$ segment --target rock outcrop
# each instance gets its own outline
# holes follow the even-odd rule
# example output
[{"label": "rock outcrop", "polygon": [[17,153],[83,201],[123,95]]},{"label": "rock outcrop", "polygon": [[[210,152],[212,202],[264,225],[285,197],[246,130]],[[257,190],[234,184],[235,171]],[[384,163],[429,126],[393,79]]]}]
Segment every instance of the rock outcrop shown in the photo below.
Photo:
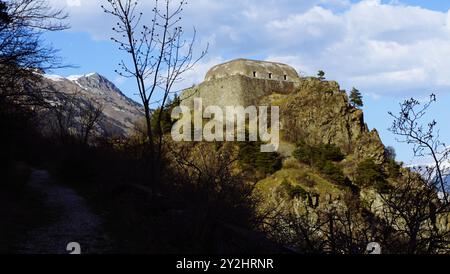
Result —
[{"label": "rock outcrop", "polygon": [[384,160],[384,146],[376,130],[369,131],[367,124],[365,125],[363,111],[351,106],[347,95],[339,86],[336,82],[321,81],[315,78],[304,78],[301,83],[299,89],[295,92],[282,97],[276,103],[280,105],[281,116],[280,116],[285,138],[292,143],[297,143],[302,141],[312,145],[323,144],[334,144],[341,148],[341,150],[347,154],[353,154],[356,159],[364,159],[371,158],[376,162],[381,164]]}]

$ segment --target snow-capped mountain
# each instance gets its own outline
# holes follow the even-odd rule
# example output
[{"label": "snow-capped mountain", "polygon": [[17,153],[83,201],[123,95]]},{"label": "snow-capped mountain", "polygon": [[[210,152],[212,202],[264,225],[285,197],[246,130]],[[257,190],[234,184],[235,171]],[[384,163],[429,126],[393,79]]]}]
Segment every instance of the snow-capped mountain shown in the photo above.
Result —
[{"label": "snow-capped mountain", "polygon": [[78,97],[81,101],[86,100],[94,101],[102,106],[104,118],[100,124],[100,126],[106,135],[124,136],[128,134],[134,129],[136,121],[143,119],[143,113],[142,106],[126,96],[110,81],[105,77],[97,73],[91,73],[84,75],[64,77],[56,75],[43,75],[43,84],[46,89],[55,92]]}]

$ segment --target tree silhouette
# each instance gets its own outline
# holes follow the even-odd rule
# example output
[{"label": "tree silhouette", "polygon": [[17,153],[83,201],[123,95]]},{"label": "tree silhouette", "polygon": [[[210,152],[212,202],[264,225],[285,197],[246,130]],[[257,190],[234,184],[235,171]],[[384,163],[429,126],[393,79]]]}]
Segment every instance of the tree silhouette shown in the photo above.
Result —
[{"label": "tree silhouette", "polygon": [[96,124],[97,126],[101,120],[104,108],[104,106],[93,99],[85,99],[85,107],[81,109],[80,126],[80,130],[81,138],[84,144],[87,145],[90,137],[95,128]]},{"label": "tree silhouette", "polygon": [[355,107],[360,107],[364,106],[363,102],[363,98],[362,95],[360,91],[354,87],[353,88],[350,94],[350,100],[354,108]]},{"label": "tree silhouette", "polygon": [[381,212],[379,215],[382,223],[389,224],[390,229],[386,229],[380,234],[385,235],[391,235],[388,240],[382,242],[382,244],[395,253],[418,254],[440,254],[443,252],[448,252],[448,246],[450,238],[450,230],[446,227],[442,227],[439,221],[450,213],[450,208],[443,202],[439,198],[435,187],[427,181],[434,175],[429,173],[430,170],[425,168],[416,168],[405,172],[399,183],[393,186],[388,194],[380,194],[384,205],[380,208]]},{"label": "tree silhouette", "polygon": [[150,16],[152,20],[148,26],[144,21],[144,14],[139,11],[139,3],[134,0],[108,0],[108,7],[101,6],[104,12],[116,18],[118,22],[113,28],[117,36],[110,39],[119,45],[119,50],[124,51],[129,55],[130,61],[122,60],[119,65],[121,69],[115,71],[120,75],[127,78],[135,78],[140,97],[144,107],[147,131],[147,136],[151,155],[155,150],[155,137],[159,137],[156,149],[157,160],[161,155],[162,141],[163,136],[155,134],[152,129],[152,113],[151,106],[155,105],[154,109],[160,109],[156,123],[158,128],[161,128],[162,114],[174,84],[182,80],[182,75],[191,69],[201,59],[206,55],[207,48],[201,52],[197,58],[194,57],[194,49],[196,37],[196,30],[190,40],[184,40],[184,31],[180,24],[182,12],[188,1],[184,0],[177,2],[168,0],[154,1],[154,5]]},{"label": "tree silhouette", "polygon": [[61,67],[61,60],[56,57],[57,50],[50,46],[42,44],[42,35],[48,31],[57,31],[69,28],[63,21],[68,17],[62,10],[54,9],[44,0],[15,0],[7,2],[0,0],[0,101],[12,101],[16,104],[20,103],[26,105],[34,104],[43,102],[42,98],[43,90],[37,90],[36,84],[39,80],[35,72],[41,72],[50,69]]},{"label": "tree silhouette", "polygon": [[0,27],[2,27],[9,23],[10,22],[10,18],[7,12],[6,2],[0,1]]},{"label": "tree silhouette", "polygon": [[445,204],[450,204],[447,187],[445,183],[445,178],[448,171],[445,164],[449,162],[450,150],[440,139],[439,132],[436,128],[437,124],[436,120],[423,124],[422,120],[430,107],[436,100],[436,95],[432,94],[428,102],[424,104],[413,98],[410,99],[401,104],[401,109],[398,115],[394,115],[392,112],[388,112],[394,119],[392,126],[389,130],[393,133],[401,138],[397,141],[413,145],[413,152],[416,157],[427,157],[431,159],[433,163],[426,167],[426,172],[428,176],[428,183],[436,188],[437,191],[441,192],[444,197]]},{"label": "tree silhouette", "polygon": [[325,72],[321,70],[319,70],[318,75],[317,73],[318,79],[322,81],[323,80],[325,80]]}]

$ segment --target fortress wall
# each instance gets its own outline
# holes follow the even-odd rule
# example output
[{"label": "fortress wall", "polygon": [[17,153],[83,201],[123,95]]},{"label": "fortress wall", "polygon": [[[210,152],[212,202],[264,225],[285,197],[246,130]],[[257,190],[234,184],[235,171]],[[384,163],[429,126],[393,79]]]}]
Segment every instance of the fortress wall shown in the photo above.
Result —
[{"label": "fortress wall", "polygon": [[246,77],[241,77],[241,84],[242,94],[244,98],[245,106],[252,105],[259,105],[260,99],[265,96],[275,93],[287,94],[291,93],[295,91],[299,84],[299,83],[290,82],[286,81],[280,81],[264,79],[257,79]]},{"label": "fortress wall", "polygon": [[204,82],[199,85],[184,91],[181,96],[182,101],[182,105],[187,106],[193,109],[193,98],[202,98],[204,107],[212,105],[216,105],[221,107],[230,106],[241,106],[258,105],[261,97],[266,96],[272,93],[282,93],[284,94],[294,92],[299,84],[298,82],[280,81],[274,80],[253,78],[240,75],[234,75],[226,77]]},{"label": "fortress wall", "polygon": [[299,76],[297,72],[291,67],[287,65],[279,63],[271,62],[247,60],[243,59],[237,59],[226,63],[215,66],[209,70],[205,78],[205,81],[209,81],[227,77],[235,75],[239,75],[246,76],[251,78],[260,79],[268,79],[281,81],[298,82],[299,80]]},{"label": "fortress wall", "polygon": [[184,91],[180,98],[182,101],[181,105],[186,106],[192,109],[194,105],[193,102],[194,98],[202,98],[204,107],[212,105],[224,106],[231,105],[245,105],[244,97],[242,93],[242,85],[241,80],[242,76],[236,75],[225,78],[222,78],[210,81],[203,82],[199,85]]}]

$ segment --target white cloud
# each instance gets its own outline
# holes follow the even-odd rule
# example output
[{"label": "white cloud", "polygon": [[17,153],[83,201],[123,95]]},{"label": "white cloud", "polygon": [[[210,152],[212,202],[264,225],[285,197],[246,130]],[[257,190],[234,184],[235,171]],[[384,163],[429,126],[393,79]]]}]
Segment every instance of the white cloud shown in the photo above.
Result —
[{"label": "white cloud", "polygon": [[330,78],[339,80],[345,89],[355,85],[376,96],[422,90],[427,93],[431,88],[444,87],[450,87],[450,63],[445,60],[450,53],[449,17],[450,13],[438,12],[416,7],[382,4],[376,0],[367,0],[352,5],[345,11],[341,13],[319,7],[315,7],[301,14],[291,15],[283,21],[273,21],[268,25],[278,27],[280,32],[273,34],[279,39],[286,38],[282,45],[291,45],[287,48],[280,48],[276,54],[270,54],[280,61],[285,60],[289,61],[297,67],[302,67],[308,74],[314,74],[317,70],[322,69],[326,71]]},{"label": "white cloud", "polygon": [[182,77],[183,77],[183,79],[182,83],[178,83],[174,88],[174,91],[178,91],[190,86],[201,83],[204,80],[205,76],[209,69],[216,65],[225,61],[225,60],[218,56],[210,56],[207,58],[202,60],[198,63],[196,64],[195,69],[190,70],[185,73]]},{"label": "white cloud", "polygon": [[279,37],[288,38],[289,36],[291,39],[293,34],[300,39],[304,40],[308,39],[326,38],[323,36],[331,34],[333,30],[337,30],[341,28],[343,22],[341,18],[333,14],[332,11],[317,6],[306,12],[301,14],[292,15],[284,20],[276,20],[269,22],[266,26],[266,30]]},{"label": "white cloud", "polygon": [[66,1],[68,6],[71,7],[80,7],[81,5],[81,0],[68,0]]},{"label": "white cloud", "polygon": [[[294,66],[303,74],[315,74],[320,69],[324,70],[329,78],[338,80],[345,89],[355,86],[374,96],[397,94],[413,89],[427,91],[439,87],[450,87],[450,62],[446,61],[450,53],[450,12],[440,12],[418,7],[408,6],[395,1],[388,4],[382,4],[380,0],[365,0],[355,3],[344,0],[196,0],[190,2],[185,9],[184,23],[186,27],[196,26],[201,44],[210,43],[210,56],[185,77],[187,85],[200,82],[208,68],[217,62],[240,57],[251,57],[283,61]],[[51,0],[55,3],[65,2],[71,15],[72,30],[89,32],[96,39],[107,39],[112,34],[110,30],[114,20],[101,12],[100,5],[106,1],[69,0],[65,1]],[[144,12],[149,10],[153,0],[140,0]]]}]

